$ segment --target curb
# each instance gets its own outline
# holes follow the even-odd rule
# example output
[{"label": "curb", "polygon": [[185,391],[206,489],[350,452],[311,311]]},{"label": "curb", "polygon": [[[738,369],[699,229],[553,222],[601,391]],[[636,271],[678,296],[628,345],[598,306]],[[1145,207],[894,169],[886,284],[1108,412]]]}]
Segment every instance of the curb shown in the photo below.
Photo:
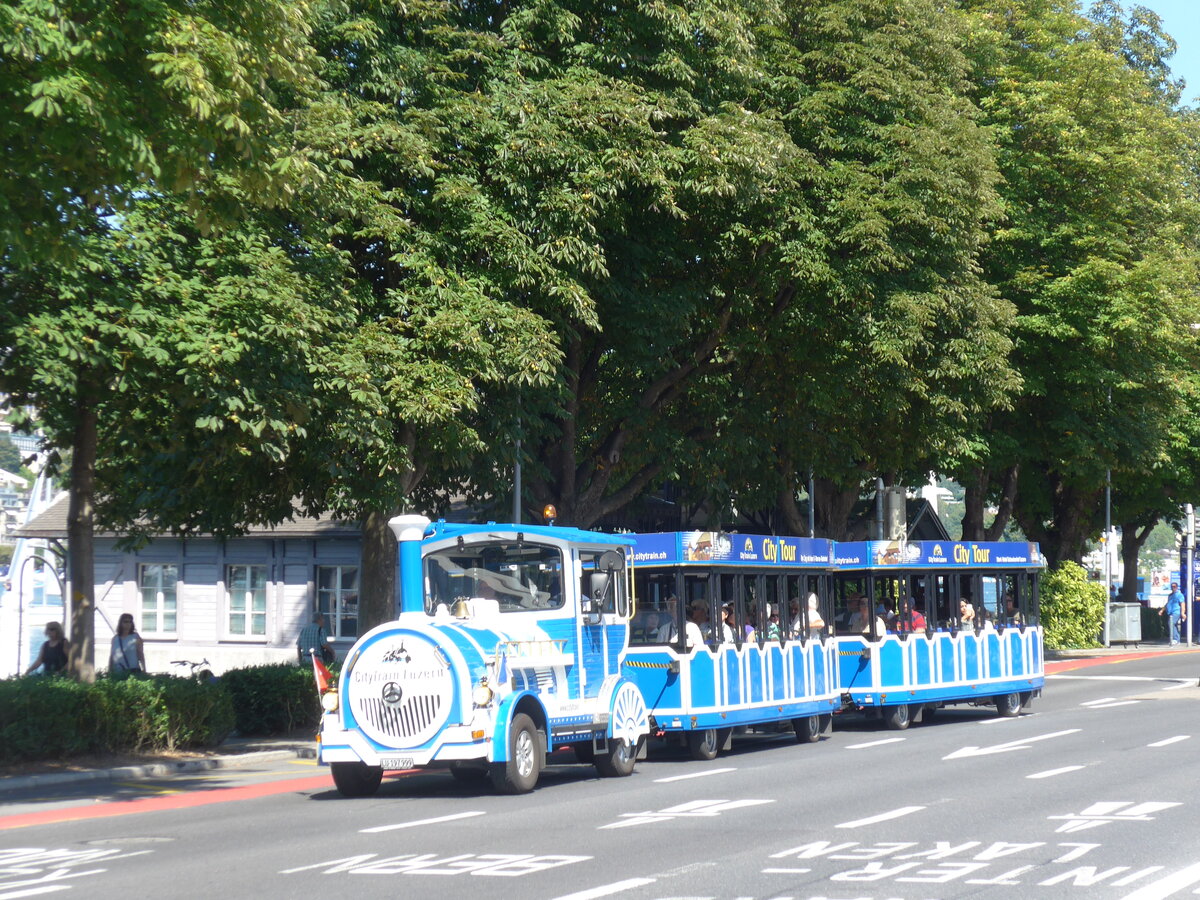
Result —
[{"label": "curb", "polygon": [[316,748],[308,746],[293,747],[198,759],[182,760],[170,763],[151,763],[145,765],[51,773],[0,778],[0,794],[36,787],[58,786],[72,783],[113,778],[146,779],[223,768],[233,768],[268,761],[299,758],[316,759]]}]

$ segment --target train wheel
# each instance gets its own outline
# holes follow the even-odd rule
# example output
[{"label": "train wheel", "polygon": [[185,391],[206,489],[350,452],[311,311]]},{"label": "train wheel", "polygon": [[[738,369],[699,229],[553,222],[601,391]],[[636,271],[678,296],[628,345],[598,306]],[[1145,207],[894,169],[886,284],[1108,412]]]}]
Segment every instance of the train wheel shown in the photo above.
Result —
[{"label": "train wheel", "polygon": [[693,759],[700,760],[712,760],[718,755],[720,745],[716,729],[707,729],[687,732],[687,744],[689,752]]},{"label": "train wheel", "polygon": [[369,766],[361,762],[333,762],[331,766],[331,773],[335,786],[342,795],[348,797],[364,797],[373,795],[380,786],[383,772],[382,768]]},{"label": "train wheel", "polygon": [[884,707],[882,713],[886,727],[891,730],[903,730],[908,728],[910,723],[910,707],[906,704],[901,704],[897,705]]},{"label": "train wheel", "polygon": [[995,698],[995,703],[999,716],[1004,717],[1014,717],[1019,714],[1021,707],[1021,699],[1019,693],[1010,693],[1012,694],[1000,695]]},{"label": "train wheel", "polygon": [[820,717],[814,716],[792,719],[792,725],[797,743],[813,743],[818,742],[822,731]]},{"label": "train wheel", "polygon": [[509,749],[507,762],[492,764],[491,777],[495,788],[503,793],[516,794],[530,792],[536,784],[540,773],[539,746],[538,733],[531,720],[526,714],[517,714],[512,720],[509,730]]},{"label": "train wheel", "polygon": [[484,781],[489,775],[487,767],[483,765],[467,763],[450,763],[450,774],[458,781],[465,784],[478,784]]},{"label": "train wheel", "polygon": [[634,769],[637,752],[625,739],[610,739],[606,750],[600,754],[595,756],[595,766],[599,775],[603,777],[625,777],[631,775]]}]

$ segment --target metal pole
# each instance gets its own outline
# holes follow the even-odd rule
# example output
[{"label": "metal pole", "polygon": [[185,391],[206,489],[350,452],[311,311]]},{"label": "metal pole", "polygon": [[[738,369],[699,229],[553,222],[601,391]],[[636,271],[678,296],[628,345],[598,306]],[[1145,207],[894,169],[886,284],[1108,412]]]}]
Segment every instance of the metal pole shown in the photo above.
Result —
[{"label": "metal pole", "polygon": [[882,542],[884,539],[884,512],[883,495],[884,485],[882,477],[877,477],[876,484],[876,494],[877,540]]},{"label": "metal pole", "polygon": [[515,443],[514,485],[513,502],[513,524],[521,524],[521,506],[522,484],[521,453],[521,441],[518,436]]},{"label": "metal pole", "polygon": [[1191,646],[1191,617],[1193,610],[1195,587],[1194,565],[1195,549],[1195,524],[1193,507],[1189,504],[1185,507],[1188,518],[1187,534],[1188,538],[1188,567],[1186,591],[1186,604],[1184,612],[1188,617],[1183,622],[1187,635],[1187,645]]},{"label": "metal pole", "polygon": [[810,538],[815,538],[815,478],[811,472],[808,482],[808,493],[809,497],[808,512],[808,529]]},{"label": "metal pole", "polygon": [[1103,627],[1103,643],[1105,647],[1110,647],[1110,628],[1112,593],[1112,538],[1111,515],[1111,469],[1106,469],[1105,512],[1105,537],[1103,543],[1105,566],[1105,611]]}]

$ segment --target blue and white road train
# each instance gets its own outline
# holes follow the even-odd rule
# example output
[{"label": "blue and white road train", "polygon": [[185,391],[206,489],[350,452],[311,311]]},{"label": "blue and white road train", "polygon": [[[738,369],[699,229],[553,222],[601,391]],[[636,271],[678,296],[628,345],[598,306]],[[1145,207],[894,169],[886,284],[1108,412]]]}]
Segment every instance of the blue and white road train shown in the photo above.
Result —
[{"label": "blue and white road train", "polygon": [[[1014,715],[1045,681],[1035,582],[1042,563],[1035,546],[1024,544],[836,544],[826,540],[700,532],[616,536],[553,526],[435,524],[420,516],[401,516],[390,523],[399,541],[399,614],[361,637],[347,656],[337,684],[324,693],[319,755],[342,794],[362,797],[378,789],[384,769],[443,768],[461,780],[491,780],[499,790],[515,793],[533,789],[548,753],[567,746],[604,776],[628,776],[651,735],[680,741],[696,758],[711,759],[739,728],[791,726],[799,742],[817,741],[835,712],[847,709],[882,710],[889,726],[899,728],[949,702],[994,702],[1001,714]],[[892,616],[859,614],[863,598]],[[955,605],[966,597],[976,619]]]},{"label": "blue and white road train", "polygon": [[400,516],[389,523],[399,542],[399,613],[397,619],[373,629],[359,639],[348,654],[335,689],[324,694],[319,760],[330,765],[336,787],[345,795],[369,795],[378,788],[384,769],[445,768],[462,780],[490,779],[502,792],[519,793],[534,788],[547,753],[570,744],[604,776],[629,776],[640,744],[649,731],[649,714],[638,686],[622,674],[632,612],[628,538],[548,526],[431,524],[424,516]]},{"label": "blue and white road train", "polygon": [[[922,542],[844,542],[835,545],[835,604],[843,624],[838,636],[839,682],[848,706],[880,714],[889,728],[900,729],[929,717],[940,707],[953,704],[995,705],[1000,715],[1013,717],[1039,693],[1045,681],[1042,630],[1038,623],[1038,575],[1045,564],[1036,543]],[[856,601],[864,613],[851,623]]]}]

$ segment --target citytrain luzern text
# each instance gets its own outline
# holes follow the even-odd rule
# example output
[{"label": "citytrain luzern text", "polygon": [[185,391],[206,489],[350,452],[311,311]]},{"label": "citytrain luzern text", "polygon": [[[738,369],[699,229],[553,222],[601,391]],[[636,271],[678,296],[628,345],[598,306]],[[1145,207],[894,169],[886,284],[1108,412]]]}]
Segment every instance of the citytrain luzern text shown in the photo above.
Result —
[{"label": "citytrain luzern text", "polygon": [[651,741],[677,742],[698,759],[712,759],[743,731],[791,729],[799,743],[818,741],[836,715],[873,715],[889,728],[902,729],[951,704],[985,705],[1012,717],[1040,693],[1044,683],[1043,643],[1038,616],[1038,575],[1045,564],[1035,543],[881,542],[836,543],[828,540],[699,531],[645,534],[606,534],[556,526],[434,523],[422,516],[399,516],[389,523],[399,542],[398,617],[362,636],[349,651],[337,682],[323,684],[319,757],[343,795],[373,794],[387,769],[445,769],[461,781],[490,781],[502,792],[533,790],[549,754],[569,746],[577,759],[609,777],[630,775]]}]

